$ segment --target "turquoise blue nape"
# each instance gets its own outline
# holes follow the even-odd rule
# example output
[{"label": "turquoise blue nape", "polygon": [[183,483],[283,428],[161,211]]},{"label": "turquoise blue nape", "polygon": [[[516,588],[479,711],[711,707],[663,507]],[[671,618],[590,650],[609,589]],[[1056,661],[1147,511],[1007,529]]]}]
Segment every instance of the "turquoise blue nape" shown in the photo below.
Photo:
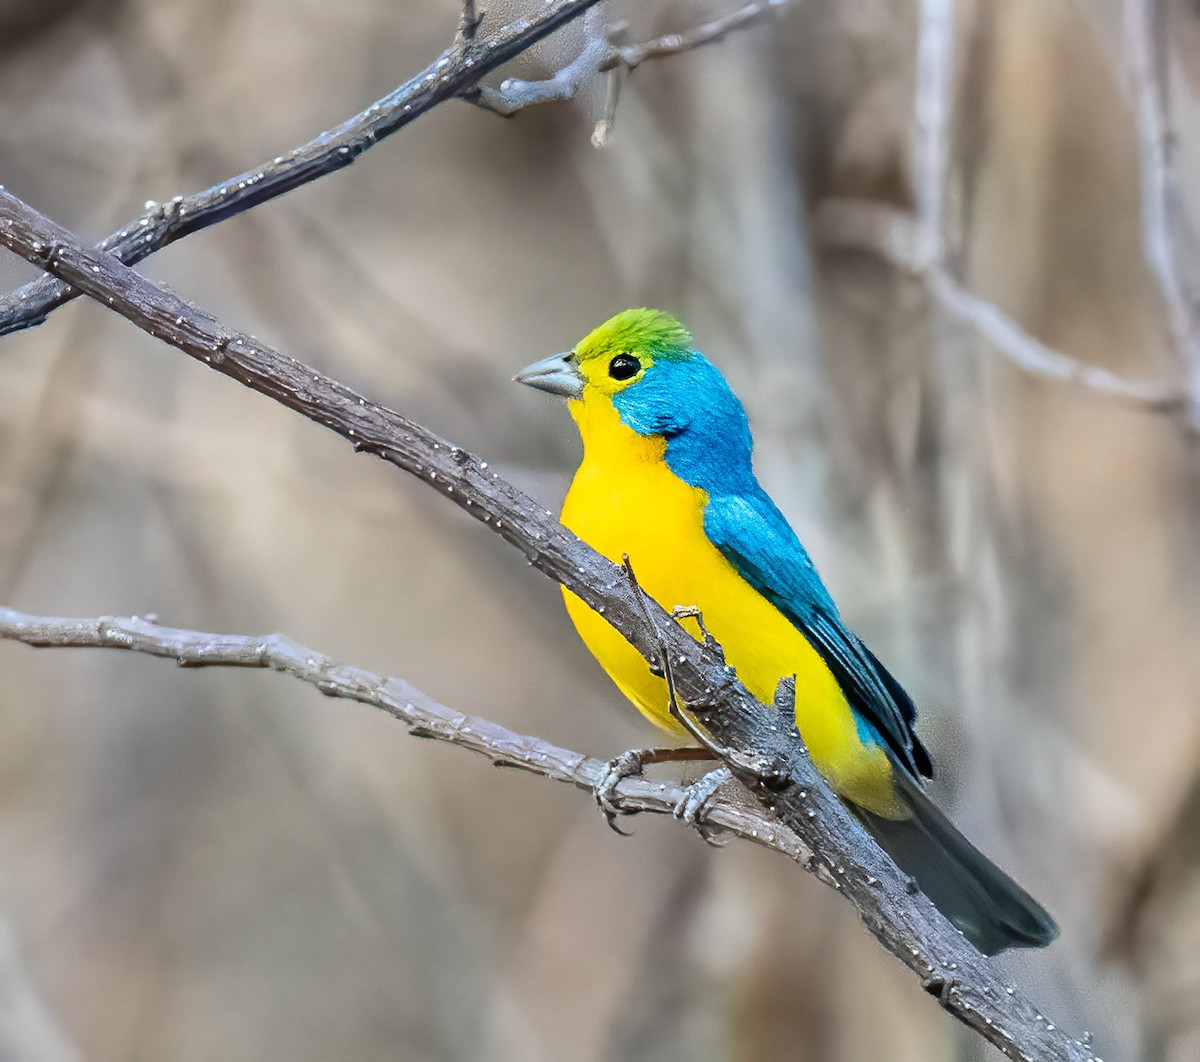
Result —
[{"label": "turquoise blue nape", "polygon": [[665,459],[669,468],[683,481],[712,495],[738,492],[758,488],[751,467],[752,439],[744,408],[720,372],[701,354],[691,350],[686,356],[654,361],[636,384],[614,395],[613,404],[623,423],[641,435],[662,435],[667,443]]}]

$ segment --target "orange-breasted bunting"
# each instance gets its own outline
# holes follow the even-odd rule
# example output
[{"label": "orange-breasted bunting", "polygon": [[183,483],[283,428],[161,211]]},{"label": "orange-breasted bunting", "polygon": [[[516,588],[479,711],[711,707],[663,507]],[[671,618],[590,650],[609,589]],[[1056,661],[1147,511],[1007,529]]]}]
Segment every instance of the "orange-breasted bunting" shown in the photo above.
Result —
[{"label": "orange-breasted bunting", "polygon": [[[529,365],[515,379],[564,398],[583,438],[583,457],[563,504],[562,522],[606,557],[618,561],[627,554],[643,588],[664,607],[695,606],[748,691],[770,705],[780,678],[795,676],[795,723],[819,772],[899,865],[966,936],[984,952],[1047,945],[1058,932],[1053,919],[1033,898],[962,836],[923,791],[923,780],[932,776],[931,759],[914,732],[915,708],[906,691],[844,622],[805,549],[752,472],[752,437],[743,407],[719,371],[693,347],[691,336],[675,318],[655,310],[632,308],[603,323],[572,350]],[[623,693],[656,725],[678,733],[665,682],[611,625],[570,592],[564,592],[568,612],[584,642]]]}]

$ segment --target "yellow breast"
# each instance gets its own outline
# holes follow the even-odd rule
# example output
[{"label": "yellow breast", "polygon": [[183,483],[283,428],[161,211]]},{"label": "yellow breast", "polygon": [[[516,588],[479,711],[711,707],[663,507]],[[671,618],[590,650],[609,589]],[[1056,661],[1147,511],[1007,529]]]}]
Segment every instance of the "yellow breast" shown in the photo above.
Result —
[{"label": "yellow breast", "polygon": [[[585,456],[562,506],[562,522],[606,557],[619,563],[626,553],[643,588],[668,611],[677,606],[696,606],[745,686],[758,700],[771,704],[779,678],[796,675],[796,722],[816,766],[839,794],[884,816],[896,813],[889,760],[879,747],[863,743],[851,710],[834,676],[800,631],[747,582],[707,538],[702,525],[706,494],[677,478],[664,461],[665,440],[640,436],[621,423],[610,403],[570,402],[584,440]],[[675,733],[681,730],[670,715],[666,685],[616,630],[575,596],[564,591],[566,607],[583,641],[623,693],[654,723]]]}]

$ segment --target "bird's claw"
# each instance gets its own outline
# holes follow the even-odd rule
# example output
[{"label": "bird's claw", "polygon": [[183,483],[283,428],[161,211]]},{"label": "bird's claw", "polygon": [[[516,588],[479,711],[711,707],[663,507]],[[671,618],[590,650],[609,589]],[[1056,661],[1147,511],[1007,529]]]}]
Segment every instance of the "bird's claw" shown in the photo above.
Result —
[{"label": "bird's claw", "polygon": [[701,778],[687,786],[674,811],[675,817],[696,830],[705,842],[719,848],[723,842],[718,841],[719,830],[706,821],[712,799],[721,787],[733,778],[732,774],[727,767],[719,767],[704,774]]},{"label": "bird's claw", "polygon": [[621,781],[627,778],[641,776],[644,767],[645,749],[630,749],[609,761],[605,772],[595,787],[595,798],[598,806],[604,814],[609,827],[622,836],[629,836],[615,823],[619,815],[637,813],[622,808],[618,805],[616,790]]}]

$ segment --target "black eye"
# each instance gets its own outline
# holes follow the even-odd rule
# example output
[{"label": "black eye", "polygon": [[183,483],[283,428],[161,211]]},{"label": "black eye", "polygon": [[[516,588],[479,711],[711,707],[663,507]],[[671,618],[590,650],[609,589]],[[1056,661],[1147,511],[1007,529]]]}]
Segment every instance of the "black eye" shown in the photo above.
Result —
[{"label": "black eye", "polygon": [[637,358],[625,353],[616,355],[609,363],[609,375],[614,379],[620,381],[630,379],[640,371],[642,365]]}]

